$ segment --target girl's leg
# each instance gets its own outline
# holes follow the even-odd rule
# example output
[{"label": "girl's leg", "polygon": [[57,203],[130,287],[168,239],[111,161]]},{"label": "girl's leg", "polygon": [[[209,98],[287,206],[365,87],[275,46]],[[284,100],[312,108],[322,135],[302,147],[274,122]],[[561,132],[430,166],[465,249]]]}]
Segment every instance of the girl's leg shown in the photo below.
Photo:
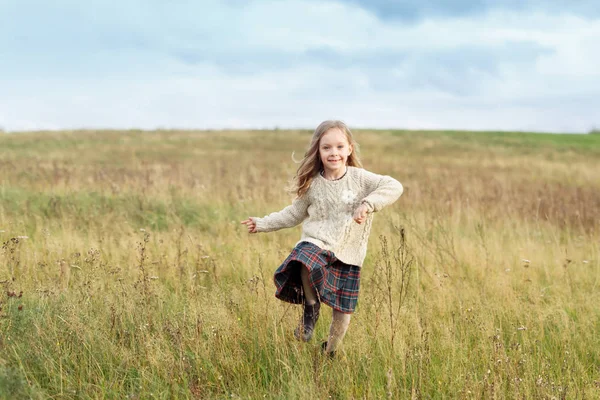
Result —
[{"label": "girl's leg", "polygon": [[301,277],[303,288],[304,296],[303,315],[298,326],[294,332],[295,337],[300,340],[309,341],[312,337],[315,325],[319,317],[320,311],[320,303],[318,299],[316,291],[310,286],[308,269],[301,265]]},{"label": "girl's leg", "polygon": [[338,346],[341,342],[348,328],[351,318],[351,314],[346,314],[336,310],[333,310],[333,317],[332,322],[330,328],[330,332],[325,351],[328,354],[332,354],[336,350]]},{"label": "girl's leg", "polygon": [[310,286],[309,277],[309,272],[307,268],[301,265],[301,278],[305,299],[305,305],[313,305],[318,302],[316,291]]}]

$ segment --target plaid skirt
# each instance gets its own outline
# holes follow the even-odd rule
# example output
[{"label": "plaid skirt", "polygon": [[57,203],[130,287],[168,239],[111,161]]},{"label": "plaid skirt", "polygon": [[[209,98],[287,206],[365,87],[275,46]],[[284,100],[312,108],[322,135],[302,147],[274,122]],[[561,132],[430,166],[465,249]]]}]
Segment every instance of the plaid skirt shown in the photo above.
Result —
[{"label": "plaid skirt", "polygon": [[333,252],[324,250],[309,242],[301,242],[295,247],[287,258],[276,271],[274,275],[274,280],[276,287],[275,295],[278,299],[295,304],[300,304],[304,302],[304,296],[300,273],[303,266],[309,270],[309,283],[315,290],[321,302],[327,304],[335,310],[345,313],[354,313],[357,304],[360,284],[360,267],[346,264],[336,258]]}]

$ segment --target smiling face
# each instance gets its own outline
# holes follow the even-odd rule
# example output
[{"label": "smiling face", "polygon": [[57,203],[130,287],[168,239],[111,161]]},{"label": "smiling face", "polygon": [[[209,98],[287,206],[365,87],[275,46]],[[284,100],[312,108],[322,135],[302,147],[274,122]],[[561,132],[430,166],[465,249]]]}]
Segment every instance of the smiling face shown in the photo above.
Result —
[{"label": "smiling face", "polygon": [[345,171],[345,167],[349,156],[352,152],[352,148],[345,133],[338,128],[331,128],[321,138],[319,142],[319,155],[326,175],[331,176],[336,178],[341,176]]}]

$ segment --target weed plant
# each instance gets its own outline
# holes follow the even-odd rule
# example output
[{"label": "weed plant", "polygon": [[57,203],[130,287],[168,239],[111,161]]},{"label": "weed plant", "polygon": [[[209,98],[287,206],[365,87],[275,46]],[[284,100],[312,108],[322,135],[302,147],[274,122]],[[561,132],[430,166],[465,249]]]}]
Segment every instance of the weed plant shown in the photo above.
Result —
[{"label": "weed plant", "polygon": [[362,275],[361,298],[341,350],[333,361],[321,356],[319,343],[326,338],[331,311],[324,310],[312,343],[299,343],[292,335],[301,313],[301,308],[275,300],[272,274],[299,238],[300,227],[270,234],[248,235],[239,221],[250,215],[261,216],[286,206],[293,198],[284,190],[296,170],[291,153],[303,154],[311,132],[278,130],[245,132],[141,131],[38,132],[0,135],[0,398],[117,398],[121,399],[184,398],[378,399],[383,398],[520,398],[533,399],[600,398],[600,135],[549,135],[518,133],[377,131],[356,131],[366,169],[398,178],[406,188],[400,201],[376,215]]}]

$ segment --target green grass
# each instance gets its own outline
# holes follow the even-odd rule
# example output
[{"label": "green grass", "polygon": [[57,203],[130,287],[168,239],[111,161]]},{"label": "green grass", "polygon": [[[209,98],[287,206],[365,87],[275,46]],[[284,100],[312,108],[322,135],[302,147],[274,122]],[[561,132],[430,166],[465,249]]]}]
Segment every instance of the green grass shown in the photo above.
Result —
[{"label": "green grass", "polygon": [[[332,361],[319,355],[320,341],[326,338],[332,311],[325,309],[312,343],[297,343],[292,334],[301,309],[275,300],[272,274],[299,238],[300,228],[249,236],[238,222],[250,215],[261,215],[284,208],[292,198],[283,190],[297,167],[290,158],[293,151],[299,159],[311,135],[308,131],[195,132],[191,131],[120,131],[48,132],[0,135],[0,398],[288,398],[600,398],[600,311],[600,185],[598,167],[600,139],[592,135],[556,135],[498,132],[430,132],[357,130],[366,169],[398,178],[406,188],[400,200],[376,216],[362,273],[360,302],[338,357]],[[400,248],[413,261],[410,265],[395,257]],[[406,247],[402,247],[398,227],[406,232]],[[402,271],[410,271],[410,279],[402,281]]]}]

